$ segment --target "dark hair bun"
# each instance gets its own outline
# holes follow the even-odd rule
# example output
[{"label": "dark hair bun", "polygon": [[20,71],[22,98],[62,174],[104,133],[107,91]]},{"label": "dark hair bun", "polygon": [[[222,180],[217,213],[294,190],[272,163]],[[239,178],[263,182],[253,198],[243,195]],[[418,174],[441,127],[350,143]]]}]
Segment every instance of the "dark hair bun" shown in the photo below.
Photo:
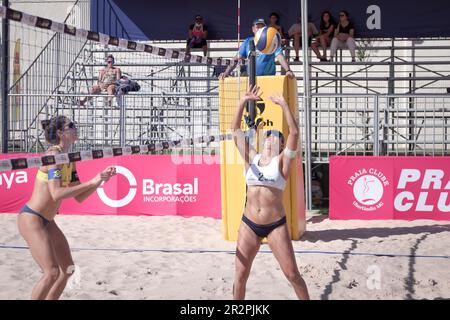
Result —
[{"label": "dark hair bun", "polygon": [[48,120],[45,120],[41,121],[42,127],[44,131],[45,135],[46,141],[52,145],[57,144],[61,141],[59,141],[58,131],[64,129],[65,124],[67,120],[66,116],[62,115],[57,115]]}]

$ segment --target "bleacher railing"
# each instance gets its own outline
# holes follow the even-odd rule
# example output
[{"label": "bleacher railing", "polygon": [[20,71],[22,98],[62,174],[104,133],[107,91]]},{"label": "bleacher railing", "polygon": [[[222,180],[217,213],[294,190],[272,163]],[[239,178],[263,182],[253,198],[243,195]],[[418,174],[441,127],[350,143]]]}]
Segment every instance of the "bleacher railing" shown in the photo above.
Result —
[{"label": "bleacher railing", "polygon": [[[312,113],[311,136],[307,136],[302,120],[304,111],[302,97],[299,97],[300,126],[303,130],[302,142],[311,144],[313,162],[327,164],[331,155],[361,155],[450,156],[450,95],[324,95],[312,95]],[[111,96],[113,103],[110,107],[107,102],[109,95],[94,95],[92,100],[82,108],[78,102],[84,95],[62,94],[11,94],[10,98],[32,99],[38,96],[47,98],[48,103],[35,122],[46,119],[57,114],[66,114],[78,124],[79,140],[74,147],[82,149],[130,144],[141,144],[217,134],[219,124],[218,95],[214,93],[203,94],[201,93],[191,94],[176,93],[135,93],[124,95],[121,99]],[[28,131],[22,122],[29,123],[25,114],[21,121],[11,121],[10,138],[12,152],[24,151],[42,152],[44,147],[43,130],[38,126]],[[218,152],[218,144],[214,144],[180,147],[184,153],[203,153]]]}]

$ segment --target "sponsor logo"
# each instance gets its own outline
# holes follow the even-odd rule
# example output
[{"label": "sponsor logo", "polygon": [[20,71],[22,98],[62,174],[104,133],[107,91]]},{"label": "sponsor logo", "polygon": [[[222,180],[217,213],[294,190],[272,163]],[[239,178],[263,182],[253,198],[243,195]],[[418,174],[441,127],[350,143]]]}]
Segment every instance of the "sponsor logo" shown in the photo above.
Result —
[{"label": "sponsor logo", "polygon": [[75,36],[76,32],[76,28],[70,25],[65,24],[64,29],[64,33],[69,34],[73,36]]},{"label": "sponsor logo", "polygon": [[429,212],[438,211],[446,213],[450,212],[450,178],[445,176],[445,171],[438,169],[427,169],[422,171],[417,169],[402,169],[397,186],[396,195],[394,201],[394,206],[397,211],[404,212],[412,210],[416,212]]},{"label": "sponsor logo", "polygon": [[180,54],[180,52],[175,50],[174,50],[172,54],[172,57],[170,58],[174,59],[178,59]]},{"label": "sponsor logo", "polygon": [[166,49],[163,48],[159,48],[158,53],[159,56],[165,56],[166,52]]},{"label": "sponsor logo", "polygon": [[347,184],[352,187],[354,199],[353,205],[360,210],[365,211],[374,211],[382,207],[385,204],[381,201],[384,194],[384,189],[389,185],[389,181],[383,173],[377,169],[373,168],[366,169],[365,167],[353,173],[353,174],[348,180]]},{"label": "sponsor logo", "polygon": [[128,49],[132,50],[136,50],[137,44],[136,42],[132,41],[128,41],[127,46]]},{"label": "sponsor logo", "polygon": [[129,192],[124,198],[115,200],[112,199],[107,196],[102,186],[97,189],[97,193],[102,202],[111,207],[116,208],[122,207],[127,205],[135,198],[137,191],[137,184],[136,179],[132,172],[128,169],[124,167],[120,166],[116,166],[116,170],[117,174],[122,174],[128,181],[130,185]]},{"label": "sponsor logo", "polygon": [[53,177],[56,179],[60,179],[62,176],[62,171],[60,170],[55,170],[54,173]]},{"label": "sponsor logo", "polygon": [[7,191],[11,189],[14,183],[19,184],[24,184],[28,182],[28,179],[27,172],[23,171],[19,171],[15,172],[11,172],[1,173],[0,176],[0,186],[1,188],[6,187]]},{"label": "sponsor logo", "polygon": [[155,183],[155,181],[151,179],[143,179],[143,189],[142,191],[144,198],[143,197],[144,202],[172,202],[191,203],[197,201],[198,189],[198,178],[194,178],[193,183],[183,183],[185,184],[177,183],[173,184],[169,183]]},{"label": "sponsor logo", "polygon": [[[197,196],[199,192],[199,187],[198,178],[194,178],[192,183],[161,183],[157,182],[152,179],[142,179],[142,201],[155,203],[162,202],[171,202],[190,203],[197,202]],[[121,166],[116,166],[116,173],[123,175],[128,180],[129,186],[129,190],[126,196],[121,199],[112,199],[108,196],[106,194],[102,186],[97,189],[97,193],[102,202],[106,205],[113,208],[117,208],[125,206],[132,202],[135,198],[137,194],[138,186],[136,178],[130,170]]]},{"label": "sponsor logo", "polygon": [[[254,121],[255,127],[260,128],[269,127],[273,127],[275,123],[271,120],[263,117],[263,114],[266,108],[265,104],[263,101],[259,101],[257,102],[256,103],[256,113],[257,113]],[[247,122],[250,121],[249,114],[247,117]],[[246,108],[247,113],[249,112],[248,105]]]}]

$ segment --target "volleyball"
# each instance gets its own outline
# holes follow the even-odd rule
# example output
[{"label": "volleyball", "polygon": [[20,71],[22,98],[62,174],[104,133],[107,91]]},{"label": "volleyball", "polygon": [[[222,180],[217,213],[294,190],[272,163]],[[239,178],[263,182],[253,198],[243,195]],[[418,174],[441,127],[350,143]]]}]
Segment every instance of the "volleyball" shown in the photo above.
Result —
[{"label": "volleyball", "polygon": [[257,31],[256,35],[255,35],[254,39],[256,50],[264,54],[273,54],[281,45],[281,37],[279,33],[276,28],[270,27],[263,27]]}]

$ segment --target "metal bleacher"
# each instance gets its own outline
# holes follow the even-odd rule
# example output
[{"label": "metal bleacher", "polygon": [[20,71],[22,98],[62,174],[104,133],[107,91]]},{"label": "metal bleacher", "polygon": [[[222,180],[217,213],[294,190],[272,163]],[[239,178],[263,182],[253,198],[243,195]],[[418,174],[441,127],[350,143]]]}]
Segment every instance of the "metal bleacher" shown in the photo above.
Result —
[{"label": "metal bleacher", "polygon": [[[357,62],[351,62],[347,49],[340,51],[336,62],[320,62],[314,57],[310,57],[310,76],[312,95],[311,107],[312,119],[311,136],[306,141],[306,129],[303,133],[304,141],[312,144],[312,156],[315,162],[328,162],[330,156],[337,154],[359,154],[363,155],[392,154],[418,155],[423,154],[448,154],[448,96],[445,89],[450,86],[450,41],[443,39],[416,40],[396,39],[358,39]],[[28,125],[10,126],[14,150],[39,151],[42,145],[42,133],[37,124],[39,120],[57,112],[65,112],[78,122],[80,137],[77,148],[89,148],[110,145],[146,143],[209,134],[218,128],[218,70],[213,67],[196,63],[186,63],[145,53],[98,45],[88,41],[76,52],[74,60],[66,65],[68,70],[56,89],[47,94],[27,93],[26,98],[33,105],[38,105],[40,112],[26,121]],[[96,82],[99,70],[104,66],[105,57],[112,53],[123,74],[137,81],[141,87],[141,91],[125,95],[123,120],[120,108],[105,106],[106,96],[102,94],[82,109],[78,102]],[[298,81],[300,121],[303,129],[304,106],[303,95],[303,62],[293,62],[291,56],[292,47],[285,47],[285,53]],[[208,56],[230,58],[236,54],[238,43],[234,41],[210,41]],[[217,151],[217,144],[184,147],[183,152],[194,153]],[[184,49],[185,43],[180,41],[149,42],[155,46],[171,49]],[[283,73],[281,67],[277,65],[278,73]],[[15,127],[25,128],[20,133]],[[200,50],[192,53],[201,55]]]},{"label": "metal bleacher", "polygon": [[[416,40],[375,40],[367,47],[367,41],[360,41],[366,45],[358,48],[358,62],[352,63],[346,50],[341,51],[337,62],[320,62],[311,57],[311,81],[314,117],[312,130],[317,138],[313,144],[317,160],[327,162],[330,155],[338,153],[373,154],[374,150],[386,153],[404,150],[430,150],[429,146],[414,147],[426,130],[408,127],[404,135],[409,135],[409,139],[385,139],[388,145],[373,147],[374,141],[368,142],[367,134],[373,140],[374,130],[384,130],[373,126],[375,101],[393,107],[406,99],[410,108],[423,106],[423,95],[429,96],[427,109],[444,111],[439,115],[445,132],[448,118],[445,97],[432,99],[432,95],[445,95],[445,88],[450,86],[450,62],[447,54],[450,50],[445,40],[429,40],[419,46]],[[107,54],[115,54],[117,65],[124,74],[141,83],[141,91],[127,97],[127,118],[133,119],[138,114],[139,123],[130,120],[127,129],[128,143],[152,139],[162,140],[185,135],[200,135],[218,124],[218,81],[213,67],[199,64],[174,61],[141,53],[95,46],[85,46],[83,55],[69,78],[73,86],[72,92],[79,94],[88,90],[93,84]],[[237,42],[210,42],[209,56],[231,58],[236,54]],[[303,83],[303,63],[290,61],[291,68],[297,76],[299,97],[302,103]],[[183,49],[184,42],[154,42],[153,45],[173,49]],[[401,127],[405,111],[397,110],[391,115]],[[446,150],[447,139],[445,133],[442,139],[433,142],[433,148],[440,144],[439,150]],[[104,114],[100,99],[94,109]],[[111,121],[118,121],[113,109],[110,116]],[[332,132],[323,130],[324,124],[333,128]],[[293,48],[287,47],[285,53],[287,57]],[[414,117],[423,118],[419,111]],[[336,139],[341,139],[343,143],[336,144]],[[356,108],[363,108],[365,112],[359,112]],[[430,117],[431,121],[436,125],[436,119]],[[387,95],[394,95],[385,102]],[[109,143],[120,143],[113,139]],[[302,113],[303,103],[299,105]],[[284,73],[279,65],[279,72]]]}]

